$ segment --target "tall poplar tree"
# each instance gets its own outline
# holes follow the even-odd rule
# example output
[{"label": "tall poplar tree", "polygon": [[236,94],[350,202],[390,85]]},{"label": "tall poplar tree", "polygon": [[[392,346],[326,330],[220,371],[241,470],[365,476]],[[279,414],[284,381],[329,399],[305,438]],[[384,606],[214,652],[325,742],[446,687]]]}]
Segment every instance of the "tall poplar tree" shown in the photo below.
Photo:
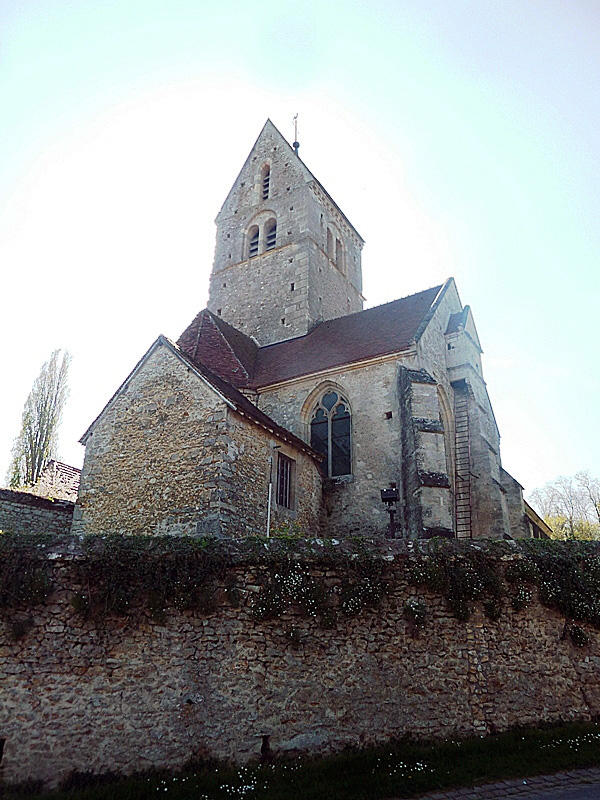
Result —
[{"label": "tall poplar tree", "polygon": [[48,461],[57,456],[58,430],[64,406],[68,396],[68,372],[71,356],[66,350],[61,356],[61,350],[55,350],[42,368],[31,389],[23,410],[21,430],[13,445],[12,458],[7,477],[10,488],[28,487],[36,483]]}]

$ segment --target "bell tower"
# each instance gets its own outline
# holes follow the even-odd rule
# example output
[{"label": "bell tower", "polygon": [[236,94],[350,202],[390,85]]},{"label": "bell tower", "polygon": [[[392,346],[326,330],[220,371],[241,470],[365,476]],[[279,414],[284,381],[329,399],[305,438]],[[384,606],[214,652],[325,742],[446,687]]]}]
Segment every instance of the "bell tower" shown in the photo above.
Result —
[{"label": "bell tower", "polygon": [[331,319],[363,310],[361,259],[363,240],[336,204],[272,123],[268,119],[216,218],[217,232],[214,262],[210,280],[208,308],[213,313],[256,340],[262,346],[304,335],[319,321]]}]

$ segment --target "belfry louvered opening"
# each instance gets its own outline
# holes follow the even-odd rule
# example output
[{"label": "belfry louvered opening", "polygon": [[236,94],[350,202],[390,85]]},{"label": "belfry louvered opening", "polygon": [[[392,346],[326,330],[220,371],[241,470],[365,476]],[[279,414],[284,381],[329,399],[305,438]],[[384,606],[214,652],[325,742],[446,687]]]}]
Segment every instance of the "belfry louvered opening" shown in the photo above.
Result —
[{"label": "belfry louvered opening", "polygon": [[263,169],[262,178],[262,199],[265,200],[269,198],[270,190],[270,168],[267,164]]},{"label": "belfry louvered opening", "polygon": [[258,226],[253,226],[249,232],[249,250],[248,255],[250,259],[258,254],[259,248],[259,230]]},{"label": "belfry louvered opening", "polygon": [[275,220],[267,222],[266,233],[266,250],[269,250],[275,248],[276,242],[277,224]]}]

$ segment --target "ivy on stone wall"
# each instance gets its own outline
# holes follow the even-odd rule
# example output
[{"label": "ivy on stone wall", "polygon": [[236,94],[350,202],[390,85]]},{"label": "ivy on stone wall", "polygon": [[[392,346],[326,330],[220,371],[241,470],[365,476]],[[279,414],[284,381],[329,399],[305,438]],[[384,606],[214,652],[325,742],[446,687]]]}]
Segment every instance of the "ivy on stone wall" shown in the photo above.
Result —
[{"label": "ivy on stone wall", "polygon": [[73,607],[84,617],[99,620],[110,614],[127,615],[141,599],[146,602],[155,619],[161,620],[169,609],[198,608],[208,612],[215,608],[214,583],[217,576],[224,574],[228,563],[224,549],[217,546],[217,540],[182,537],[113,536],[87,537],[82,542],[82,557],[75,560],[73,566],[73,576],[79,588],[72,597]]},{"label": "ivy on stone wall", "polygon": [[34,624],[27,610],[42,603],[52,591],[52,566],[43,550],[50,542],[52,537],[48,535],[11,535],[0,532],[0,615],[6,618],[10,640],[16,641],[26,635]]},{"label": "ivy on stone wall", "polygon": [[[564,615],[568,623],[585,621],[600,630],[600,542],[557,542],[532,540],[515,543],[464,543],[449,541],[432,542],[432,552],[412,560],[409,565],[410,579],[413,585],[427,587],[431,592],[443,594],[456,619],[467,621],[474,611],[476,604],[480,602],[486,616],[492,620],[499,620],[509,604],[514,611],[522,611],[533,602],[536,593],[541,604]],[[571,624],[566,629],[575,644],[582,647],[587,642],[587,633],[579,626]]]},{"label": "ivy on stone wall", "polygon": [[337,552],[332,547],[312,558],[305,553],[303,558],[295,548],[290,548],[288,543],[287,552],[281,552],[278,547],[274,555],[258,568],[262,586],[252,609],[253,616],[257,621],[281,616],[291,606],[296,605],[305,616],[317,619],[322,627],[334,627],[340,614],[350,617],[357,615],[365,608],[378,606],[389,587],[385,580],[385,561],[370,554],[362,547],[351,548],[350,552]]},{"label": "ivy on stone wall", "polygon": [[[544,606],[557,610],[568,620],[564,630],[578,647],[586,645],[589,635],[579,622],[600,629],[600,542],[467,542],[443,540],[392,543],[353,536],[344,541],[302,538],[297,531],[284,531],[273,539],[250,537],[238,540],[210,538],[135,536],[93,536],[85,537],[0,534],[0,613],[7,622],[12,640],[25,636],[32,624],[29,610],[45,601],[53,590],[54,563],[67,575],[73,609],[81,616],[98,624],[111,615],[131,615],[146,607],[157,621],[170,611],[192,608],[208,614],[225,602],[234,607],[247,604],[256,623],[280,617],[291,608],[325,627],[334,627],[341,617],[350,617],[377,606],[398,587],[409,585],[444,597],[449,610],[459,621],[467,621],[478,605],[492,622],[508,612],[522,612],[537,598]],[[424,598],[410,597],[404,606],[403,615],[415,631],[432,622]]]}]

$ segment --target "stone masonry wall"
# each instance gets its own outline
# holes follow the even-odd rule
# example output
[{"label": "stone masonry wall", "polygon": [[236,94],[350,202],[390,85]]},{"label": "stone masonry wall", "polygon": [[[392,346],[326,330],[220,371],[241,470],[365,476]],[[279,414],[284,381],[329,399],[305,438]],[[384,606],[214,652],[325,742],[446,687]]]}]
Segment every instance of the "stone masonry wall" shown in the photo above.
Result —
[{"label": "stone masonry wall", "polygon": [[74,532],[100,533],[104,532],[153,533],[168,532],[194,534],[199,522],[218,520],[219,502],[218,473],[223,454],[227,452],[225,403],[162,345],[147,360],[97,421],[86,443],[86,452],[73,528]]},{"label": "stone masonry wall", "polygon": [[[214,265],[210,280],[208,308],[238,329],[254,337],[262,346],[305,334],[320,318],[329,319],[362,309],[360,255],[362,243],[347,221],[278,132],[267,123],[218,215]],[[343,241],[344,257],[339,265],[333,254],[327,252],[327,228]],[[260,232],[258,255],[249,258],[248,231],[257,225]],[[274,219],[277,223],[275,247],[266,250],[267,225]],[[269,197],[263,200],[262,185],[263,170],[268,166],[270,170]]]},{"label": "stone masonry wall", "polygon": [[[238,608],[227,603],[224,580],[215,611],[171,613],[160,625],[142,607],[128,619],[107,619],[100,628],[77,617],[70,603],[71,592],[62,555],[53,561],[59,588],[44,605],[33,609],[33,628],[16,643],[7,636],[8,620],[0,620],[0,737],[6,740],[2,771],[7,783],[36,777],[54,783],[72,769],[128,772],[154,766],[178,766],[197,753],[244,761],[260,754],[261,735],[268,734],[275,754],[290,750],[327,751],[372,744],[407,734],[428,737],[487,732],[546,721],[589,719],[600,712],[600,647],[597,633],[590,631],[591,644],[579,650],[563,635],[564,619],[536,603],[522,613],[510,610],[496,623],[477,612],[467,624],[454,619],[441,598],[419,590],[430,611],[424,632],[417,634],[403,617],[403,607],[416,590],[400,582],[379,608],[351,618],[340,616],[334,627],[327,630],[292,608],[276,620],[256,622],[250,611],[259,588],[253,568],[237,568],[242,600]],[[337,579],[334,571],[325,574],[333,585]]]},{"label": "stone masonry wall", "polygon": [[27,493],[0,489],[0,531],[48,533],[68,533],[70,529],[74,507],[72,502],[60,500],[51,500]]},{"label": "stone masonry wall", "polygon": [[[222,492],[221,515],[221,532],[230,535],[238,535],[242,532],[249,534],[264,534],[266,530],[269,478],[271,472],[272,484],[271,527],[276,528],[287,521],[295,521],[305,530],[318,531],[320,526],[321,496],[321,477],[319,468],[312,457],[275,438],[263,429],[244,420],[229,409],[228,414],[228,447],[227,460],[222,463],[219,482]],[[294,466],[292,480],[292,508],[288,509],[276,503],[277,461],[279,452],[291,459]]]},{"label": "stone masonry wall", "polygon": [[389,526],[389,517],[380,497],[380,490],[394,483],[401,487],[401,443],[402,427],[397,379],[399,364],[396,357],[356,369],[346,367],[330,372],[319,381],[313,376],[260,392],[257,406],[276,421],[305,441],[310,442],[310,420],[312,411],[322,394],[329,390],[337,391],[349,401],[351,412],[352,475],[328,481],[325,491],[325,524],[331,535],[343,535],[348,529],[384,533]]},{"label": "stone masonry wall", "polygon": [[[252,421],[242,417],[163,345],[156,349],[97,421],[87,442],[79,497],[73,527],[75,533],[185,534],[264,533],[266,529],[270,455],[276,460],[278,450],[292,458],[296,467],[294,504],[291,510],[279,508],[273,498],[273,525],[286,518],[297,519],[306,529],[317,530],[321,499],[319,467],[310,456],[277,439]],[[273,481],[276,486],[276,466],[274,462]]]}]

